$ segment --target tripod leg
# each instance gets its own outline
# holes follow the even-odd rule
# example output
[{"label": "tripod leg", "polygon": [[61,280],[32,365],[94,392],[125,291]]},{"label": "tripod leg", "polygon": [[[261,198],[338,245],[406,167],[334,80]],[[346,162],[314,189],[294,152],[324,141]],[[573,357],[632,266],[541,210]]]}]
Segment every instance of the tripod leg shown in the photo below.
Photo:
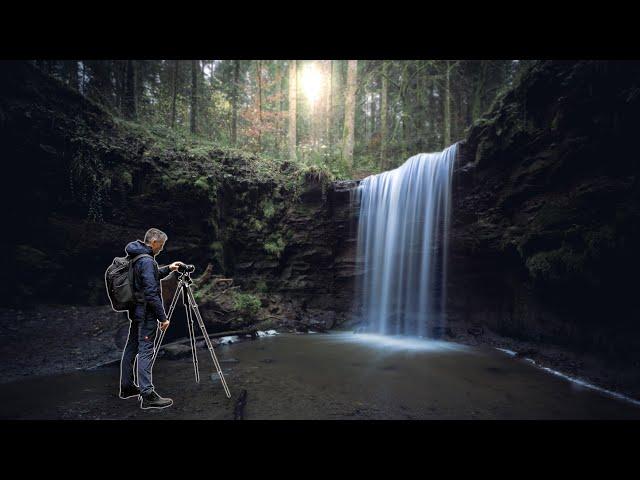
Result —
[{"label": "tripod leg", "polygon": [[191,350],[192,352],[192,357],[194,368],[196,383],[199,383],[199,374],[198,361],[196,347],[195,332],[192,313],[185,299],[185,308],[187,319],[187,324],[189,333]]},{"label": "tripod leg", "polygon": [[189,302],[192,308],[204,337],[206,343],[215,367],[220,378],[226,395],[230,399],[231,395],[218,360],[216,356],[203,320],[200,314],[196,301],[190,288],[186,288],[186,294]]},{"label": "tripod leg", "polygon": [[[154,354],[152,358],[151,365],[151,369],[155,362],[158,353],[166,332],[166,330],[162,331],[158,326],[156,333],[156,338],[154,341]],[[182,290],[182,279],[179,283],[171,303],[167,317],[170,321],[174,312],[180,294]]]}]

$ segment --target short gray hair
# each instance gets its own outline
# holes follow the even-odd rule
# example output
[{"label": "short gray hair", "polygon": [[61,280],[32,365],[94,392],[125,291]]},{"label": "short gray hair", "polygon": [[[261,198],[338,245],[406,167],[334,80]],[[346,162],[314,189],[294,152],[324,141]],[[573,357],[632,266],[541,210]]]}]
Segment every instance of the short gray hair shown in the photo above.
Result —
[{"label": "short gray hair", "polygon": [[150,228],[146,233],[144,239],[144,243],[150,244],[154,241],[165,242],[168,238],[167,234],[160,230],[156,228]]}]

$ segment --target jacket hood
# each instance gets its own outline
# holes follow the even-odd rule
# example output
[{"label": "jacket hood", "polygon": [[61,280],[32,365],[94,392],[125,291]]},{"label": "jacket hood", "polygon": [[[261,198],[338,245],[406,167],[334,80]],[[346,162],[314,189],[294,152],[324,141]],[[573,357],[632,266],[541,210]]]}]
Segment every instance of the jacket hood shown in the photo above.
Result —
[{"label": "jacket hood", "polygon": [[131,257],[142,254],[148,254],[153,256],[153,252],[150,246],[148,246],[143,242],[139,240],[134,241],[126,245],[125,252]]}]

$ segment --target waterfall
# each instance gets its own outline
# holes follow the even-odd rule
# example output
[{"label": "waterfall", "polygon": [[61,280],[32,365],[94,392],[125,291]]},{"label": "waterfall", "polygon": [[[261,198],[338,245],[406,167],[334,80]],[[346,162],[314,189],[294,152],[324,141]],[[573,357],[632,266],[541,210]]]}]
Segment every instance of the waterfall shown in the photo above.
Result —
[{"label": "waterfall", "polygon": [[451,186],[453,166],[457,150],[457,143],[440,152],[414,155],[398,168],[365,178],[357,188],[356,197],[360,204],[357,243],[357,258],[364,270],[358,282],[356,296],[361,313],[369,331],[383,334],[406,335],[425,337],[439,336],[444,326],[446,294],[446,266],[449,221],[451,206]]}]

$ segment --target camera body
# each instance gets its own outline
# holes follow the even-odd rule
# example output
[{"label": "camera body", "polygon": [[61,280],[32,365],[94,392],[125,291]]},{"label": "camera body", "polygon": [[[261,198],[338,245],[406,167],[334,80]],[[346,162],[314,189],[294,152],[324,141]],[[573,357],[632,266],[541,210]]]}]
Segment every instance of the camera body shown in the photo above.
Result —
[{"label": "camera body", "polygon": [[189,273],[193,272],[195,270],[195,266],[191,264],[179,264],[177,271],[182,274]]}]

